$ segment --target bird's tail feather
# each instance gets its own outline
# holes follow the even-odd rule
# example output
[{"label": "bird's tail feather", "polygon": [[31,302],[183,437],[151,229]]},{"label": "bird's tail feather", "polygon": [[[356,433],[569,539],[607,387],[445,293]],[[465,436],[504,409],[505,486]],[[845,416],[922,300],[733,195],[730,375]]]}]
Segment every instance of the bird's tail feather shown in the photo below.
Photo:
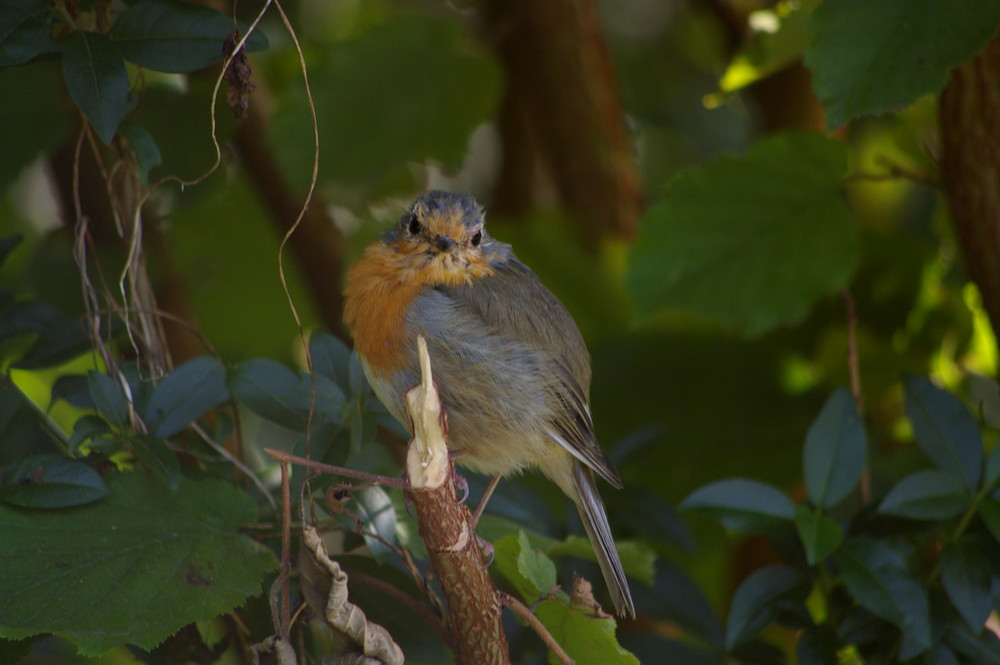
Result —
[{"label": "bird's tail feather", "polygon": [[635,610],[626,578],[610,529],[603,503],[598,493],[593,472],[579,461],[573,460],[573,478],[577,496],[577,506],[582,520],[592,545],[618,615],[624,617],[635,618]]}]

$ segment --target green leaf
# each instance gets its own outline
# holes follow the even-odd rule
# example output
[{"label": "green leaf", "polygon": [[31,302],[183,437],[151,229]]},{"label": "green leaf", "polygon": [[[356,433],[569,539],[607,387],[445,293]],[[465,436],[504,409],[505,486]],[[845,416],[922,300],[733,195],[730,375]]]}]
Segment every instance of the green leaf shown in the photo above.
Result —
[{"label": "green leaf", "polygon": [[28,456],[38,443],[43,440],[48,441],[43,432],[36,411],[26,402],[25,397],[15,386],[0,380],[0,443],[0,468],[19,463]]},{"label": "green leaf", "polygon": [[[133,4],[119,17],[109,34],[125,59],[140,66],[163,72],[184,73],[200,69],[223,57],[223,42],[234,29],[234,19],[210,8],[169,0],[147,0]],[[258,29],[246,42],[246,51],[258,51],[266,49],[268,45],[266,38]],[[249,27],[245,24],[240,24],[241,33]]]},{"label": "green leaf", "polygon": [[1000,444],[995,443],[990,453],[987,458],[984,473],[983,487],[988,491],[992,491],[1000,481]]},{"label": "green leaf", "polygon": [[904,638],[900,658],[908,660],[931,647],[930,609],[926,591],[909,569],[901,555],[886,542],[869,538],[858,537],[847,540],[833,555],[848,590],[860,604],[872,613],[892,623],[903,632]]},{"label": "green leaf", "polygon": [[768,532],[785,527],[793,520],[795,507],[786,495],[774,487],[754,480],[736,478],[715,482],[696,490],[679,505],[681,510],[697,510],[711,514],[727,528],[733,531],[744,533]]},{"label": "green leaf", "polygon": [[838,524],[820,509],[812,509],[805,505],[800,505],[796,508],[795,517],[795,524],[806,553],[809,565],[815,565],[834,552],[843,540],[843,533]]},{"label": "green leaf", "polygon": [[[613,618],[598,618],[571,606],[562,601],[550,599],[541,602],[534,613],[577,665],[639,665],[639,661],[635,656],[619,645],[615,635],[616,623]],[[550,655],[549,662],[554,665],[559,663]]]},{"label": "green leaf", "polygon": [[[11,505],[29,508],[61,508],[92,503],[106,496],[108,491],[101,476],[89,466],[77,460],[57,455],[42,455],[26,459],[5,474],[0,489],[0,501]],[[1,593],[0,597],[7,597]]]},{"label": "green leaf", "polygon": [[102,418],[96,415],[85,415],[77,420],[74,424],[73,432],[67,444],[67,453],[74,456],[80,448],[95,438],[111,434],[111,430],[108,423]]},{"label": "green leaf", "polygon": [[866,459],[867,442],[864,427],[851,394],[841,386],[833,392],[809,430],[804,447],[803,469],[806,486],[813,501],[821,508],[829,508],[841,501],[857,484],[862,475]]},{"label": "green leaf", "polygon": [[963,540],[946,544],[942,552],[940,562],[941,582],[952,603],[973,632],[978,634],[983,628],[992,608],[991,582],[992,574],[992,567],[980,548],[973,542]]},{"label": "green leaf", "polygon": [[23,242],[23,236],[19,234],[0,238],[0,267],[1,267],[11,252]]},{"label": "green leaf", "polygon": [[[326,144],[338,146],[336,151],[320,152],[320,179],[343,183],[360,204],[366,193],[401,178],[410,181],[409,162],[432,160],[450,168],[457,167],[467,152],[468,137],[474,128],[492,118],[501,88],[500,74],[493,58],[477,51],[455,20],[399,12],[389,20],[360,33],[356,39],[335,43],[324,55],[310,63],[310,81],[319,124],[319,133]],[[278,107],[268,136],[290,181],[308,182],[313,163],[312,140],[312,124],[302,84],[295,84],[286,97],[288,104]]]},{"label": "green leaf", "polygon": [[649,315],[664,307],[683,309],[753,335],[801,320],[816,300],[846,285],[858,260],[857,231],[841,194],[840,181],[846,169],[846,148],[841,144],[815,133],[785,133],[758,141],[743,157],[723,157],[706,165],[682,171],[669,182],[660,203],[649,209],[641,223],[640,238],[633,248],[628,283],[641,315]]},{"label": "green leaf", "polygon": [[961,403],[953,396],[933,384],[926,378],[908,376],[904,382],[906,412],[912,424],[917,444],[938,468],[962,480],[970,494],[974,493],[979,483],[984,452],[982,437],[976,422]]},{"label": "green leaf", "polygon": [[975,635],[964,622],[956,622],[950,625],[944,640],[956,651],[966,656],[974,663],[1000,663],[1000,639],[990,630],[984,630]]},{"label": "green leaf", "polygon": [[263,357],[246,361],[238,365],[230,378],[230,386],[236,399],[253,412],[266,419],[293,430],[302,431],[306,429],[309,401],[308,392],[304,392],[299,378],[292,370],[277,362]]},{"label": "green leaf", "polygon": [[959,516],[970,504],[971,498],[960,480],[949,474],[935,470],[924,470],[909,475],[892,488],[883,500],[878,509],[881,513],[920,520],[943,520]]},{"label": "green leaf", "polygon": [[140,179],[140,183],[144,186],[148,184],[148,178],[150,170],[162,164],[162,156],[158,146],[150,133],[142,126],[126,121],[121,125],[120,130],[134,153]]},{"label": "green leaf", "polygon": [[114,427],[121,429],[129,424],[129,406],[125,395],[120,386],[108,375],[91,369],[87,376],[87,385],[89,394],[96,410]]},{"label": "green leaf", "polygon": [[309,346],[314,372],[332,380],[345,392],[350,391],[350,384],[348,378],[352,352],[345,346],[343,342],[327,332],[319,331],[312,334],[309,340]]},{"label": "green leaf", "polygon": [[[32,306],[37,305],[38,309],[48,309],[52,311],[51,318],[34,328],[39,334],[30,348],[13,366],[20,369],[41,369],[55,366],[66,362],[91,349],[90,341],[84,334],[78,321],[67,318],[49,306],[31,302]],[[105,339],[117,333],[121,326],[112,326],[108,320],[104,320],[100,334]],[[13,308],[26,303],[16,303]]]},{"label": "green leaf", "polygon": [[[532,603],[538,599],[540,592],[537,585],[522,572],[519,563],[522,550],[522,531],[517,534],[509,534],[493,541],[494,557],[491,570],[505,578],[513,587],[519,596],[527,602]],[[532,547],[529,541],[526,546]]]},{"label": "green leaf", "polygon": [[53,46],[50,23],[52,15],[51,6],[46,0],[8,0],[0,3],[0,67],[23,64]]},{"label": "green leaf", "polygon": [[776,565],[759,569],[745,579],[736,591],[733,597],[726,628],[725,645],[726,649],[731,651],[757,634],[773,621],[778,610],[780,601],[803,602],[809,589],[808,581],[796,570],[788,566]]},{"label": "green leaf", "polygon": [[519,551],[517,557],[517,569],[521,576],[534,587],[536,594],[532,600],[556,586],[557,580],[555,566],[551,559],[540,551],[532,547],[524,531],[519,529],[518,536]]},{"label": "green leaf", "polygon": [[254,501],[228,483],[215,480],[195,481],[182,478],[179,492],[166,492],[145,473],[108,473],[109,496],[101,502],[68,510],[26,511],[0,506],[0,558],[5,562],[0,577],[0,596],[8,601],[0,605],[0,636],[13,639],[50,632],[73,641],[83,655],[96,655],[125,642],[149,650],[189,622],[209,619],[234,608],[250,596],[260,592],[263,574],[275,568],[274,557],[237,532],[242,524],[256,519]]},{"label": "green leaf", "polygon": [[822,3],[809,22],[816,38],[805,54],[805,62],[812,74],[814,87],[827,115],[827,127],[834,129],[861,115],[881,113],[910,105],[922,96],[938,92],[945,84],[949,71],[984,48],[1000,23],[1000,5],[993,0],[964,0],[959,4],[929,0],[841,0]]},{"label": "green leaf", "polygon": [[[645,543],[633,540],[622,540],[615,543],[624,569],[627,574],[651,585],[654,579],[656,558],[655,551]],[[543,547],[545,553],[554,558],[565,556],[571,556],[597,562],[590,539],[581,536],[571,535],[560,542],[556,542],[547,547]]]},{"label": "green leaf", "polygon": [[81,109],[101,140],[110,145],[127,110],[128,78],[126,67],[116,46],[103,34],[79,31],[74,31],[65,40],[62,59],[63,77],[70,95],[77,107]]},{"label": "green leaf", "polygon": [[157,476],[173,490],[177,490],[180,482],[180,465],[176,455],[166,444],[163,440],[149,435],[141,434],[131,437],[129,441],[133,450],[142,462]]},{"label": "green leaf", "polygon": [[987,497],[980,501],[978,508],[980,516],[990,532],[996,541],[1000,542],[1000,501]]},{"label": "green leaf", "polygon": [[202,356],[188,361],[168,374],[155,389],[145,410],[144,419],[153,436],[164,438],[172,436],[215,406],[227,400],[229,395],[226,385],[226,372],[218,360],[210,356]]}]

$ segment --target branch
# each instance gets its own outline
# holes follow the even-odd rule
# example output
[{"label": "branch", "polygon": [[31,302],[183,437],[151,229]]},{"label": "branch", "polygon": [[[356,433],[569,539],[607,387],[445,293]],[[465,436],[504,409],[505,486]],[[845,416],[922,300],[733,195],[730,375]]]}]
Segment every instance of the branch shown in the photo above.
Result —
[{"label": "branch", "polygon": [[420,336],[418,340],[422,382],[406,394],[407,407],[413,423],[413,437],[408,450],[406,468],[420,533],[448,604],[450,630],[457,663],[461,665],[510,665],[509,649],[501,622],[501,607],[498,595],[487,573],[484,558],[470,523],[470,511],[459,503],[453,480],[453,469],[446,445],[444,418],[438,393],[433,384],[430,361],[425,340]]},{"label": "branch", "polygon": [[279,461],[297,464],[321,472],[368,481],[377,485],[385,485],[402,489],[405,485],[403,480],[397,477],[385,476],[359,471],[354,469],[326,464],[273,449],[265,448],[264,452]]},{"label": "branch", "polygon": [[499,595],[502,603],[509,608],[531,627],[543,642],[552,652],[562,665],[574,665],[574,662],[558,643],[548,630],[529,608],[508,593],[500,591]]}]

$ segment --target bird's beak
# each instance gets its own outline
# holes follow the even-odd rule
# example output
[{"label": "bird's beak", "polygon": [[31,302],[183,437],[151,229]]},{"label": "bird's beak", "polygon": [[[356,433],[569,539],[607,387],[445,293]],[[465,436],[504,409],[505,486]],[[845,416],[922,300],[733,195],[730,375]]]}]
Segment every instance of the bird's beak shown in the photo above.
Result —
[{"label": "bird's beak", "polygon": [[441,251],[448,251],[455,245],[455,241],[451,237],[439,235],[434,237],[434,245]]}]

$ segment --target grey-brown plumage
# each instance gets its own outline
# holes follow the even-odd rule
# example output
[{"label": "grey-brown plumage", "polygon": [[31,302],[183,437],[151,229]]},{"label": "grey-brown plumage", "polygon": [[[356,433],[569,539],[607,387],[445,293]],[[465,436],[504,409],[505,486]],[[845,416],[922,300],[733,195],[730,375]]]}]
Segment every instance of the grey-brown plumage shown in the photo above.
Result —
[{"label": "grey-brown plumage", "polygon": [[[405,358],[388,371],[364,362],[371,384],[394,416],[406,423],[403,393],[419,381],[415,339],[418,334],[425,336],[443,405],[448,412],[449,446],[464,453],[456,461],[484,474],[507,474],[538,467],[575,501],[619,615],[634,616],[634,607],[593,475],[594,471],[619,489],[621,479],[595,439],[589,408],[590,359],[580,332],[569,313],[529,268],[520,262],[507,245],[494,241],[484,232],[481,212],[470,197],[434,192],[420,198],[398,226],[384,237],[386,245],[418,264],[419,275],[431,274],[403,314]],[[462,280],[463,271],[475,264],[480,276]]]}]

